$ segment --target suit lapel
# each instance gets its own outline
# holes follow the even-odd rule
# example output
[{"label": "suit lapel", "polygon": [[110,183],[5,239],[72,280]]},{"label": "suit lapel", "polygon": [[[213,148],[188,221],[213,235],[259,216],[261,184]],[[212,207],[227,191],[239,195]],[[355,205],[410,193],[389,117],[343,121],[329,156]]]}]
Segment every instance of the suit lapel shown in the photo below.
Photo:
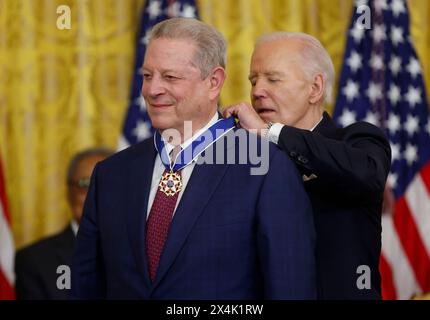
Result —
[{"label": "suit lapel", "polygon": [[147,259],[145,249],[146,225],[146,217],[148,201],[152,177],[153,170],[156,154],[152,139],[148,139],[137,146],[138,148],[137,153],[129,167],[128,175],[131,182],[123,192],[127,192],[128,201],[126,201],[126,205],[128,205],[125,209],[127,220],[129,238],[133,252],[135,256],[139,270],[143,271],[145,283],[148,288],[152,285],[149,276]]},{"label": "suit lapel", "polygon": [[[200,165],[196,164],[174,216],[160,261],[154,286],[155,288],[162,279],[166,273],[184,244],[196,221],[203,212],[212,195],[223,178],[228,168],[228,165],[204,164]],[[216,149],[212,146],[212,151]]]}]

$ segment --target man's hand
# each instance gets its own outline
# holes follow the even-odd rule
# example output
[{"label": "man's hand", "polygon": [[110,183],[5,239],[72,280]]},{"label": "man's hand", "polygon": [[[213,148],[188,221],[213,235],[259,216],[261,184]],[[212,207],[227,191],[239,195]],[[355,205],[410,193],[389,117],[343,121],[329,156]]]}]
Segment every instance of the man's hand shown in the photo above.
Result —
[{"label": "man's hand", "polygon": [[243,102],[238,104],[226,107],[223,112],[223,116],[226,118],[232,116],[236,117],[239,121],[238,125],[243,128],[247,130],[254,129],[258,130],[259,135],[260,134],[266,130],[267,126],[266,122],[262,119],[260,117],[250,104]]}]

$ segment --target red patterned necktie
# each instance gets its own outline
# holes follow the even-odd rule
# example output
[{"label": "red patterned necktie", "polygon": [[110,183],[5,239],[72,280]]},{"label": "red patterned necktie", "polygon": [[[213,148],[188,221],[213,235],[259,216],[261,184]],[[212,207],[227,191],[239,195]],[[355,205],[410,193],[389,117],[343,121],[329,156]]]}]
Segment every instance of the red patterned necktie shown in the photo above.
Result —
[{"label": "red patterned necktie", "polygon": [[[157,191],[150,212],[147,222],[146,237],[146,251],[148,259],[149,270],[151,281],[155,279],[160,259],[168,233],[173,214],[179,194],[178,192],[172,196],[168,196],[157,187]],[[162,176],[168,171],[165,169]],[[179,170],[177,174],[181,175]],[[172,156],[173,160],[176,157]],[[173,153],[176,153],[174,149]]]}]

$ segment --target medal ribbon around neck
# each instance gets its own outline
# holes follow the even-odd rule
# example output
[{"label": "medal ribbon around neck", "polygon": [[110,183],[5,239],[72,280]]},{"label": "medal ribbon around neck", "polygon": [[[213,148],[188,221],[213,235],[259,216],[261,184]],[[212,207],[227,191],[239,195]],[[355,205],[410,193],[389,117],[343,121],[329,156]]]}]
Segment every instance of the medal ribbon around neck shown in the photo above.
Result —
[{"label": "medal ribbon around neck", "polygon": [[[185,148],[178,153],[172,164],[171,163],[170,158],[166,150],[165,142],[157,130],[154,136],[154,143],[157,150],[160,155],[161,160],[167,171],[174,172],[181,170],[187,166],[209,147],[228,132],[235,126],[235,121],[233,117],[230,117],[225,119],[220,119],[197,137]],[[206,136],[209,131],[212,137],[216,137],[213,139],[205,139],[200,141],[202,137]],[[177,163],[178,158],[179,159],[184,160]]]},{"label": "medal ribbon around neck", "polygon": [[[184,168],[200,155],[205,150],[233,128],[235,125],[235,121],[233,117],[225,119],[220,119],[201,134],[195,139],[185,148],[180,151],[175,157],[174,161],[170,161],[170,158],[166,150],[166,146],[159,132],[157,131],[154,136],[154,144],[166,169],[166,170],[161,179],[159,185],[159,190],[167,196],[174,196],[182,190],[182,181],[180,173],[178,172]],[[208,132],[211,136],[216,138],[214,139],[205,139],[200,143],[201,138],[207,134]],[[181,163],[177,163],[177,158],[181,159]]]}]

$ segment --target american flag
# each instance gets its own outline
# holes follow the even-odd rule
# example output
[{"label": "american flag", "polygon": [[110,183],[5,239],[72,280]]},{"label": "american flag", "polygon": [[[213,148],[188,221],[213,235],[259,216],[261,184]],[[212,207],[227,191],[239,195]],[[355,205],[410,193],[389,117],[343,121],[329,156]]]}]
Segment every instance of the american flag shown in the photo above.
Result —
[{"label": "american flag", "polygon": [[153,130],[151,124],[146,108],[145,102],[141,94],[141,90],[143,78],[141,72],[144,56],[148,42],[148,36],[151,29],[157,23],[169,18],[176,17],[197,18],[198,14],[196,5],[194,0],[147,0],[143,9],[139,35],[136,50],[134,72],[133,80],[131,90],[129,105],[123,128],[122,135],[119,142],[119,149],[121,150],[127,147],[143,140],[153,134]]},{"label": "american flag", "polygon": [[[373,1],[356,1],[352,21],[349,30],[345,58],[340,81],[339,92],[334,112],[334,118],[341,127],[362,120],[375,124],[384,130],[390,142],[392,151],[392,164],[387,183],[386,201],[392,196],[392,205],[382,214],[382,253],[380,261],[380,268],[382,279],[382,294],[384,299],[408,299],[417,294],[430,291],[430,119],[423,78],[422,68],[415,52],[409,30],[409,18],[407,5],[404,0],[377,0]],[[364,23],[363,17],[365,7],[358,11],[358,7],[364,5],[371,9],[371,29],[363,29]]]},{"label": "american flag", "polygon": [[6,197],[5,182],[2,167],[2,163],[0,158],[0,300],[10,299],[14,299],[14,288],[13,290],[14,282],[14,246],[11,228],[10,219]]}]

